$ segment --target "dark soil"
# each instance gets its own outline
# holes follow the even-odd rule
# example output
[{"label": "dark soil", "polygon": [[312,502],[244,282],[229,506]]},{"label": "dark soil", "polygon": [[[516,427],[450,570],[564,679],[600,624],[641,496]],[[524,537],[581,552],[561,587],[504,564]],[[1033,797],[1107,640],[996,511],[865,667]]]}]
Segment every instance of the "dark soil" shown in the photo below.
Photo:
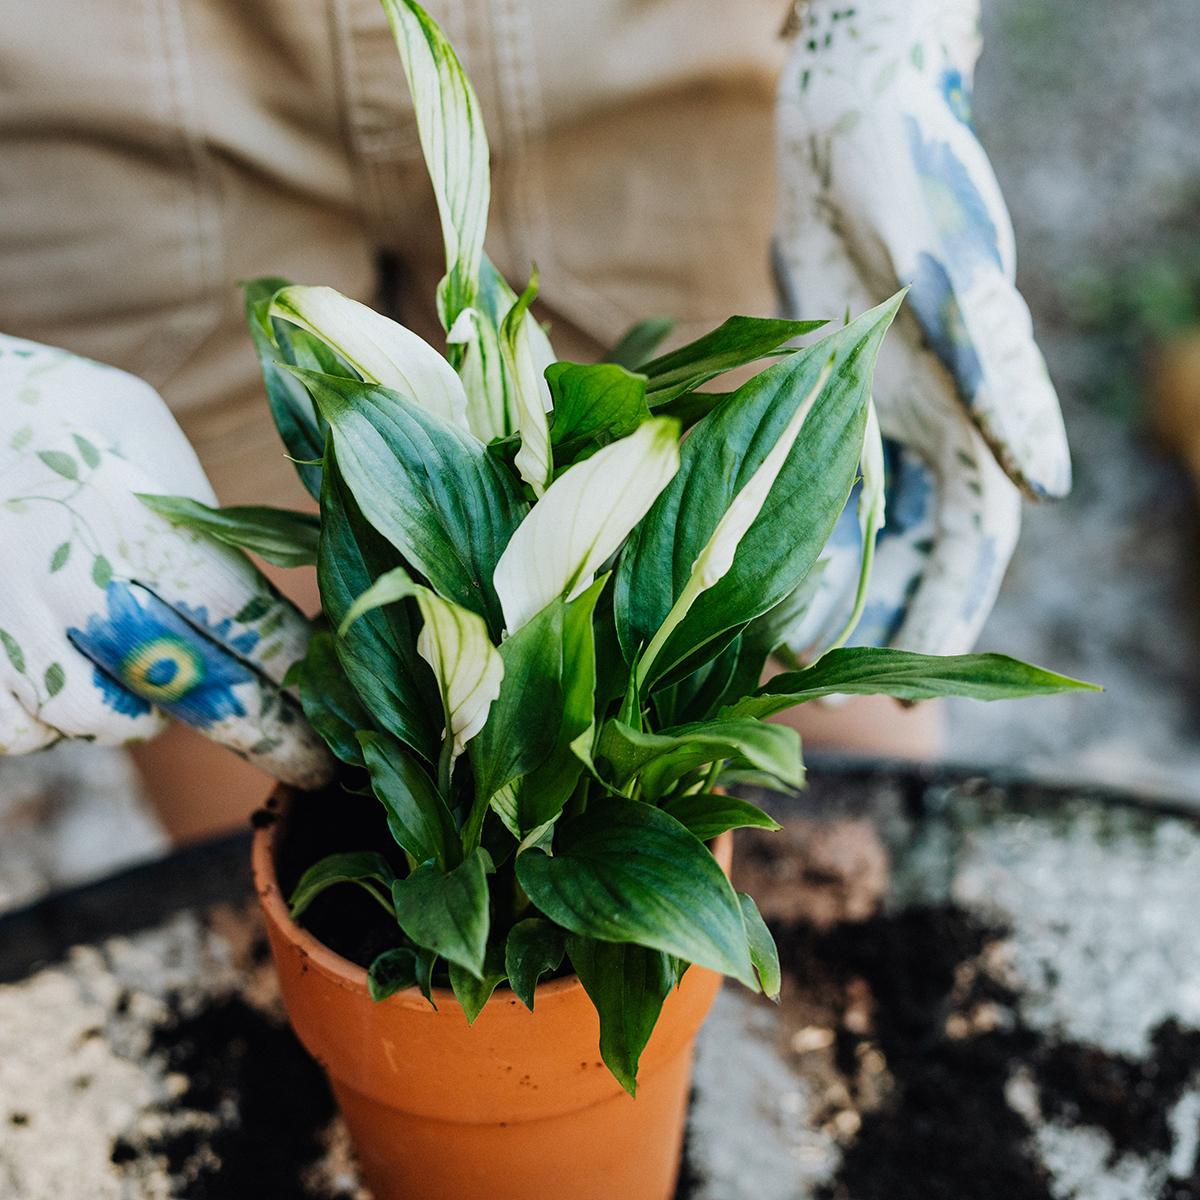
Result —
[{"label": "dark soil", "polygon": [[[386,857],[400,876],[408,869],[402,853],[389,832],[383,807],[374,796],[333,789],[322,793],[297,793],[278,841],[277,869],[282,892],[287,897],[305,870],[331,853],[354,851],[378,851]],[[326,945],[349,960],[367,968],[378,953],[403,943],[397,925],[361,887],[343,884],[324,891],[303,914],[301,924]]]},{"label": "dark soil", "polygon": [[[323,1075],[287,1027],[277,1024],[236,996],[220,999],[193,1016],[178,1015],[157,1030],[151,1052],[164,1055],[168,1069],[187,1078],[187,1090],[163,1112],[164,1133],[148,1140],[118,1139],[112,1147],[111,1161],[120,1167],[148,1157],[162,1157],[173,1180],[172,1195],[184,1200],[296,1200],[314,1195],[304,1184],[304,1174],[324,1154],[323,1134],[334,1114],[334,1103]],[[189,1112],[214,1117],[217,1128],[208,1131],[181,1121]]]},{"label": "dark soil", "polygon": [[[826,1200],[1053,1200],[1050,1179],[1034,1155],[1028,1123],[1008,1103],[1005,1089],[1015,1072],[1024,1067],[1034,1080],[1045,1119],[1102,1129],[1112,1139],[1114,1160],[1127,1153],[1161,1161],[1171,1147],[1168,1114],[1200,1066],[1200,1033],[1167,1022],[1155,1032],[1150,1061],[1138,1062],[1075,1043],[1049,1041],[1020,1021],[1016,994],[973,966],[989,943],[1005,933],[949,906],[917,908],[819,932],[800,922],[775,930],[784,967],[806,999],[844,1014],[851,992],[860,996],[864,981],[871,997],[871,1029],[863,1034],[840,1029],[836,1059],[853,1096],[859,1047],[865,1040],[883,1052],[894,1085],[881,1106],[862,1110],[862,1127],[845,1152],[837,1178],[818,1194]],[[953,1039],[945,1034],[947,1016],[972,1012],[984,1003],[1003,1014],[996,1026]],[[1200,1179],[1170,1180],[1160,1200],[1200,1200]]]}]

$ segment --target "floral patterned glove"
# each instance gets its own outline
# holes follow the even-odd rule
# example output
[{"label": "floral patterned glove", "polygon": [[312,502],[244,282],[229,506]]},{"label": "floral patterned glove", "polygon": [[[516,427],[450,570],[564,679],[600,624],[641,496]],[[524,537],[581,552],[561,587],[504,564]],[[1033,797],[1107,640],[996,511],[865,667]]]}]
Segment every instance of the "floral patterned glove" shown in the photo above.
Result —
[{"label": "floral patterned glove", "polygon": [[172,715],[288,782],[311,787],[327,778],[331,762],[294,701],[279,686],[289,665],[303,654],[310,633],[306,618],[276,593],[242,553],[167,522],[139,502],[137,493],[181,493],[208,504],[216,502],[194,453],[154,389],[130,375],[49,347],[0,335],[0,545],[3,549],[4,582],[0,592],[0,753],[26,753],[70,736],[112,744],[151,738]]},{"label": "floral patterned glove", "polygon": [[[776,248],[781,290],[790,313],[833,317],[877,303],[903,285],[912,285],[907,304],[884,346],[876,373],[875,398],[888,447],[887,523],[879,540],[869,603],[853,640],[935,653],[968,651],[990,610],[1018,535],[1021,490],[1033,498],[1060,497],[1070,489],[1069,455],[1057,399],[1033,337],[1029,312],[1016,287],[1012,228],[996,179],[969,121],[972,74],[980,49],[978,0],[811,0],[796,9],[794,44],[779,95],[780,209]],[[852,603],[862,542],[853,513],[848,513],[827,559],[819,590],[789,643],[798,652],[830,643]]]}]

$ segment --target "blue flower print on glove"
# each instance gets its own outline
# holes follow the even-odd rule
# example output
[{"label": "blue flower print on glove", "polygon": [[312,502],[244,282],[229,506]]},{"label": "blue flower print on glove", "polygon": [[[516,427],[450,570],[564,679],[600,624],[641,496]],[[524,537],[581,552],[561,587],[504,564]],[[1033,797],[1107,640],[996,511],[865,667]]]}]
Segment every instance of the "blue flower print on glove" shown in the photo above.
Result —
[{"label": "blue flower print on glove", "polygon": [[917,169],[924,195],[945,252],[957,273],[982,260],[1002,267],[997,230],[983,198],[964,165],[946,141],[926,140],[918,123],[912,116],[906,116],[912,158]]},{"label": "blue flower print on glove", "polygon": [[909,301],[930,347],[952,374],[964,399],[968,402],[976,396],[982,381],[982,369],[979,357],[968,331],[949,275],[940,262],[927,252],[920,252]]},{"label": "blue flower print on glove", "polygon": [[253,682],[255,676],[234,654],[249,652],[259,639],[250,631],[231,638],[229,620],[210,627],[204,608],[190,609],[183,615],[138,584],[110,581],[105,592],[107,615],[90,617],[86,630],[70,628],[70,641],[94,663],[94,682],[109,707],[128,716],[139,716],[155,706],[201,729],[229,717],[243,717],[246,711],[233,690],[239,685]]},{"label": "blue flower print on glove", "polygon": [[972,111],[972,98],[970,90],[960,70],[948,67],[940,76],[940,89],[948,107],[955,118],[970,128],[973,128]]}]

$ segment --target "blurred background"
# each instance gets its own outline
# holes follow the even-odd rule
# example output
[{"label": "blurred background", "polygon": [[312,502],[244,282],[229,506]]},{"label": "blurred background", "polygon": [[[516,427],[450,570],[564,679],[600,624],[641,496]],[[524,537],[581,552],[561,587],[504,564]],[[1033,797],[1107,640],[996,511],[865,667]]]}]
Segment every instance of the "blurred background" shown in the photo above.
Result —
[{"label": "blurred background", "polygon": [[[1105,685],[1107,694],[989,706],[957,701],[949,709],[948,758],[957,763],[1116,786],[1200,805],[1200,581],[1196,567],[1200,533],[1200,153],[1200,80],[1194,35],[1195,0],[1107,0],[1100,20],[1096,6],[1050,0],[984,0],[986,48],[977,80],[975,118],[1007,197],[1016,229],[1021,283],[1063,403],[1074,453],[1077,486],[1067,502],[1027,509],[1023,537],[981,647],[1001,650]],[[138,795],[136,779],[122,754],[75,745],[26,759],[0,760],[0,909],[28,902],[44,891],[164,850],[168,840]]]},{"label": "blurred background", "polygon": [[1200,805],[1200,509],[1200,138],[1200,79],[1193,0],[1109,0],[1101,7],[1041,0],[984,0],[985,50],[977,78],[974,112],[1014,218],[1019,279],[1062,402],[1074,457],[1076,487],[1069,499],[1053,506],[1027,507],[1021,541],[980,646],[1011,653],[1104,684],[1106,696],[950,707],[950,754],[953,759],[1149,791]]}]

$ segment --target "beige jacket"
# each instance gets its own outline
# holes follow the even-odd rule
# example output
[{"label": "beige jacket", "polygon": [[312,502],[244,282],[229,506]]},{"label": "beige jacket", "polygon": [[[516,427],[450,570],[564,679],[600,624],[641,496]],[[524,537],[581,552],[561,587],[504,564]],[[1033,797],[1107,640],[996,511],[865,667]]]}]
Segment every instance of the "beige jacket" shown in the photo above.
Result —
[{"label": "beige jacket", "polygon": [[[270,273],[384,302],[412,327],[433,334],[433,287],[442,267],[440,237],[399,61],[377,0],[77,0],[66,10],[23,0],[3,0],[4,32],[0,42],[0,330],[66,347],[142,375],[164,393],[197,446],[223,502],[286,502],[299,494],[270,425],[235,281]],[[691,334],[735,311],[764,314],[773,308],[767,263],[773,196],[772,101],[782,54],[782,0],[430,0],[429,7],[461,53],[481,98],[492,146],[495,181],[488,251],[518,286],[536,261],[556,348],[562,356],[591,354],[641,316],[670,314]]]}]

